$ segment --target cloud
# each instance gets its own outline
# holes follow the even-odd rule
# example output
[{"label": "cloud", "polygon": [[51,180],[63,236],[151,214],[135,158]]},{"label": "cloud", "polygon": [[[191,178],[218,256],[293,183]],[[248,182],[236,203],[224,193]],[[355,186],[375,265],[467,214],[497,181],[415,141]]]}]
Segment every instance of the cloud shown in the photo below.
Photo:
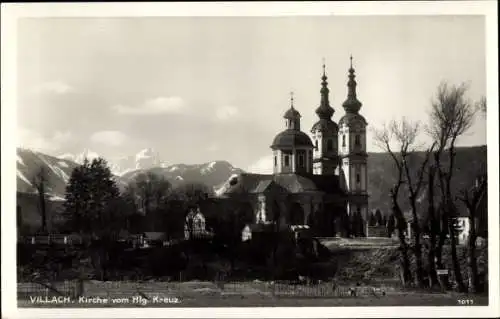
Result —
[{"label": "cloud", "polygon": [[211,152],[215,152],[219,150],[220,150],[220,146],[217,144],[210,144],[206,149],[207,151]]},{"label": "cloud", "polygon": [[116,105],[113,106],[112,109],[121,114],[140,115],[152,115],[170,113],[183,113],[186,109],[186,104],[184,100],[180,97],[172,96],[174,97],[159,97],[145,101],[144,103],[138,106]]},{"label": "cloud", "polygon": [[250,173],[263,174],[269,174],[273,173],[273,155],[268,155],[260,158],[255,162],[248,167],[246,171]]},{"label": "cloud", "polygon": [[239,111],[236,107],[230,106],[223,106],[225,107],[220,107],[216,109],[216,111],[215,115],[217,119],[222,120],[227,120],[234,117],[238,115]]},{"label": "cloud", "polygon": [[66,132],[56,131],[53,136],[52,138],[52,142],[58,145],[64,144],[72,140],[73,139],[73,135],[71,132],[67,131]]},{"label": "cloud", "polygon": [[91,135],[90,140],[93,142],[102,144],[110,146],[119,146],[125,143],[128,139],[127,135],[122,132],[118,131],[108,130],[110,131],[102,131],[96,132]]},{"label": "cloud", "polygon": [[46,82],[41,84],[37,86],[33,89],[33,92],[38,93],[47,93],[56,94],[60,95],[70,93],[76,91],[73,87],[68,84],[61,81],[52,81],[50,82]]},{"label": "cloud", "polygon": [[44,136],[38,132],[29,129],[23,128],[18,128],[18,143],[20,147],[26,148],[37,151],[44,152],[51,152],[56,151],[60,149],[66,144],[70,142],[74,139],[72,133],[68,131],[63,132],[61,131],[55,131],[52,136],[48,137]]}]

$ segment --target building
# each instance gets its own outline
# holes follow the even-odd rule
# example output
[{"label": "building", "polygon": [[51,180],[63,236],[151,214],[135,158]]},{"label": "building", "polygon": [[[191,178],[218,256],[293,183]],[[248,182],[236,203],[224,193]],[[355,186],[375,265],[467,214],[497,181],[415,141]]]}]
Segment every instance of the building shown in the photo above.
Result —
[{"label": "building", "polygon": [[210,237],[211,233],[207,231],[206,226],[206,220],[199,207],[194,207],[196,208],[191,208],[187,215],[186,215],[184,227],[184,238],[187,240],[197,238],[201,238]]},{"label": "building", "polygon": [[353,235],[349,226],[353,218],[366,220],[368,209],[366,133],[367,122],[359,112],[362,105],[357,98],[355,75],[351,56],[351,64],[349,69],[347,98],[342,106],[345,112],[337,124],[332,118],[335,111],[330,104],[327,77],[324,64],[321,80],[320,103],[315,112],[319,120],[311,127],[311,137],[301,130],[301,114],[295,107],[292,93],[290,108],[284,113],[285,125],[284,130],[276,135],[270,146],[273,156],[273,174],[255,174],[245,173],[234,175],[228,180],[219,192],[219,197],[226,207],[238,208],[245,216],[246,222],[252,224],[275,224],[282,228],[294,225],[308,225],[313,233],[317,236]]},{"label": "building", "polygon": [[[474,210],[474,217],[475,233],[477,237],[487,238],[488,224],[488,210],[487,187],[487,183],[485,182],[484,191],[479,191],[480,187],[481,179],[486,179],[486,176],[481,176],[476,179],[474,185],[470,191],[473,195],[477,191],[477,202],[471,202],[471,204],[475,204]],[[459,244],[466,245],[469,239],[471,228],[471,219],[469,209],[468,207],[461,207],[459,210],[457,219],[458,233],[457,235]]]}]

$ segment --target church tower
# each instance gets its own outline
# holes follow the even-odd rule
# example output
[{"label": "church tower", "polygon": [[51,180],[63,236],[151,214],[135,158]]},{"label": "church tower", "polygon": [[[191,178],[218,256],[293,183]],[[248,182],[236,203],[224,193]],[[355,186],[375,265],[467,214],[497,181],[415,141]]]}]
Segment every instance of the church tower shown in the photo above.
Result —
[{"label": "church tower", "polygon": [[339,152],[341,163],[341,180],[344,184],[344,188],[348,191],[348,204],[347,211],[350,216],[361,214],[364,220],[366,221],[368,211],[367,174],[366,130],[367,123],[364,117],[358,113],[363,104],[357,99],[355,75],[355,71],[352,65],[352,55],[350,61],[347,100],[342,104],[346,114],[339,120]]},{"label": "church tower", "polygon": [[313,153],[313,173],[319,175],[335,175],[339,160],[338,155],[338,125],[331,119],[334,113],[334,109],[329,105],[329,92],[327,78],[325,69],[325,65],[323,62],[323,73],[320,92],[321,96],[320,105],[315,111],[319,119],[313,126],[311,130],[314,148]]},{"label": "church tower", "polygon": [[291,93],[291,106],[285,113],[283,117],[285,120],[285,130],[279,133],[274,139],[271,148],[273,151],[273,174],[292,173],[312,173],[312,154],[313,145],[308,135],[300,130],[300,122],[301,116],[299,112],[295,109],[294,104],[293,93]]}]

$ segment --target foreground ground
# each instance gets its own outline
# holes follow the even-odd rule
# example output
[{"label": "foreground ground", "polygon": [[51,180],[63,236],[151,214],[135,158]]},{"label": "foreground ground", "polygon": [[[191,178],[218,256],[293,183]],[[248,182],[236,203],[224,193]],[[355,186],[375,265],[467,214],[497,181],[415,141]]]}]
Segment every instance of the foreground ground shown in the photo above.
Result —
[{"label": "foreground ground", "polygon": [[[332,262],[327,267],[335,276],[336,286],[331,281],[313,285],[274,284],[257,280],[252,281],[216,283],[207,281],[163,282],[153,279],[141,282],[127,281],[102,282],[94,280],[86,280],[81,296],[86,297],[81,300],[75,297],[77,289],[75,281],[50,283],[50,288],[30,282],[18,283],[18,307],[78,307],[82,308],[93,307],[213,307],[304,306],[441,306],[488,305],[488,297],[484,295],[469,296],[450,292],[445,293],[437,292],[403,290],[399,286],[397,240],[386,238],[343,239],[339,238],[324,238],[320,241],[333,255]],[[46,302],[57,296],[68,297],[66,301]],[[487,264],[487,259],[483,258],[479,265]],[[482,255],[486,256],[486,250],[481,250]],[[445,260],[449,259],[445,249]]]},{"label": "foreground ground", "polygon": [[[439,293],[404,291],[389,288],[359,287],[355,288],[347,287],[337,287],[333,289],[327,284],[323,284],[312,286],[301,285],[297,286],[286,285],[272,289],[270,284],[261,282],[257,283],[253,282],[232,284],[228,283],[222,286],[209,282],[159,283],[152,282],[146,283],[104,282],[91,282],[86,284],[84,298],[80,299],[75,297],[61,302],[48,303],[43,300],[52,300],[52,295],[45,298],[46,292],[19,294],[18,307],[59,307],[63,308],[76,307],[222,307],[297,306],[305,307],[310,306],[460,306],[465,303],[469,305],[488,305],[488,296],[470,296],[453,293]],[[350,294],[352,289],[357,290],[356,297]],[[36,296],[43,296],[41,301],[34,300]],[[25,287],[19,287],[20,291],[30,291]]]}]

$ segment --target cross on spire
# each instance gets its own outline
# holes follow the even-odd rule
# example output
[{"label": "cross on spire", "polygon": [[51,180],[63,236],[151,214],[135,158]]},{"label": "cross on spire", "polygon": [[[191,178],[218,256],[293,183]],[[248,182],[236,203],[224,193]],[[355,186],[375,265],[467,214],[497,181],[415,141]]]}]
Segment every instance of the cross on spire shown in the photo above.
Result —
[{"label": "cross on spire", "polygon": [[350,68],[352,69],[353,68],[352,63],[352,59],[353,61],[352,53],[350,56]]},{"label": "cross on spire", "polygon": [[290,93],[291,106],[293,109],[294,105],[294,94],[292,90]]},{"label": "cross on spire", "polygon": [[326,68],[325,59],[323,56],[322,60],[323,74],[324,76],[326,73]]}]

